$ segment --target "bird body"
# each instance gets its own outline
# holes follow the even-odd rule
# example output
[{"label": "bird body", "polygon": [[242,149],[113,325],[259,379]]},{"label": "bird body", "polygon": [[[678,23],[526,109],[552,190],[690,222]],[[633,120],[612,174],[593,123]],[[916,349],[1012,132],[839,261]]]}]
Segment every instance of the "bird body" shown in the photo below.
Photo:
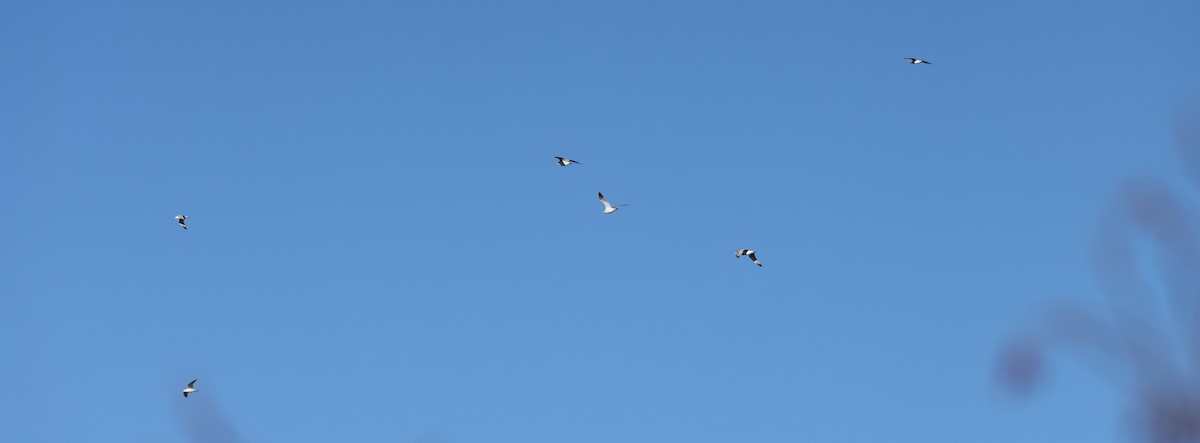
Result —
[{"label": "bird body", "polygon": [[195,380],[193,380],[187,384],[187,386],[183,391],[183,395],[186,399],[187,398],[189,393],[193,393],[198,391],[198,390],[194,388],[194,384],[197,380],[193,379]]},{"label": "bird body", "polygon": [[753,262],[755,264],[761,267],[763,266],[760,261],[756,257],[756,251],[747,249],[742,249],[735,252],[735,258],[739,258],[743,255],[748,256]]},{"label": "bird body", "polygon": [[579,164],[580,163],[576,161],[571,159],[567,159],[563,157],[558,157],[556,156],[557,161],[557,165],[560,166],[568,166],[573,163]]},{"label": "bird body", "polygon": [[925,60],[914,58],[908,57],[910,58],[905,58],[910,61],[908,62],[911,64],[931,64],[931,63]]}]

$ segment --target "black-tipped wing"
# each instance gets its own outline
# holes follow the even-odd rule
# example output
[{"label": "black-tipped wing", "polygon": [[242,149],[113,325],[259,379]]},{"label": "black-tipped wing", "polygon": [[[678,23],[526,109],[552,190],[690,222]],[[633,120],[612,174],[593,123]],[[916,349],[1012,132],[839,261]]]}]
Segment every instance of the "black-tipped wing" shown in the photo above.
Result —
[{"label": "black-tipped wing", "polygon": [[183,395],[186,399],[188,396],[188,392],[183,392]]},{"label": "black-tipped wing", "polygon": [[601,194],[603,193],[598,193],[599,199],[605,207],[607,211],[607,209],[610,209],[614,207],[605,199],[605,197]]},{"label": "black-tipped wing", "polygon": [[194,388],[194,383],[199,379],[194,379],[194,380],[188,383],[187,386],[190,388]]}]

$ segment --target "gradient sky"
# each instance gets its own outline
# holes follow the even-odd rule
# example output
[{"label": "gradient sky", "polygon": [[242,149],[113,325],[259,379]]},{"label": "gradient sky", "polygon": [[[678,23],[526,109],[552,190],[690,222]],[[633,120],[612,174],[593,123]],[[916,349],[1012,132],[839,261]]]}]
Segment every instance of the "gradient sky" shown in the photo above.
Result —
[{"label": "gradient sky", "polygon": [[[1015,398],[995,383],[996,349],[1050,299],[1099,304],[1098,283],[1087,257],[1100,218],[1123,179],[1144,174],[1184,183],[1169,128],[1172,105],[1200,91],[1200,3],[1193,1],[831,1],[193,2],[16,1],[0,2],[0,375],[0,441],[19,442],[753,442],[1124,442],[1125,393],[1078,362],[1056,359],[1046,386],[1029,399]],[[595,192],[632,206],[604,217]],[[733,255],[738,248],[757,249],[763,269]],[[194,377],[201,392],[185,400],[179,392]],[[582,165],[554,167],[554,155],[578,159]],[[172,218],[181,212],[193,216],[185,233]],[[908,66],[909,56],[929,59],[934,65]]]}]

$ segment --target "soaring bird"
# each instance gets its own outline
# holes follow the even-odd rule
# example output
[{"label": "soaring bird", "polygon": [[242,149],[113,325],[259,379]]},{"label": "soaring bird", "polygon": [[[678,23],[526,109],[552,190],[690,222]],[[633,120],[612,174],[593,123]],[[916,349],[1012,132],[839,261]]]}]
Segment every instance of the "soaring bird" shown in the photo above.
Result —
[{"label": "soaring bird", "polygon": [[194,388],[194,384],[197,380],[193,379],[195,380],[193,380],[187,384],[187,386],[183,391],[183,395],[186,399],[187,398],[189,393],[197,392],[198,390]]},{"label": "soaring bird", "polygon": [[188,230],[185,220],[191,217],[184,215],[176,215],[175,218],[184,230]]},{"label": "soaring bird", "polygon": [[757,251],[745,249],[742,249],[735,252],[735,258],[740,258],[740,256],[745,255],[749,257],[753,262],[760,267],[764,266],[760,262],[756,257],[755,252]]},{"label": "soaring bird", "polygon": [[605,198],[602,193],[598,193],[599,199],[605,207],[604,214],[610,214],[616,211],[619,207],[626,206],[630,206],[627,204],[623,204],[614,206],[609,203]]},{"label": "soaring bird", "polygon": [[914,58],[908,57],[910,58],[905,58],[910,61],[908,62],[911,64],[931,64],[931,63],[925,60]]},{"label": "soaring bird", "polygon": [[557,165],[560,166],[567,166],[573,163],[579,164],[580,163],[574,160],[568,159],[567,159],[563,157],[558,157],[556,156],[557,161]]}]

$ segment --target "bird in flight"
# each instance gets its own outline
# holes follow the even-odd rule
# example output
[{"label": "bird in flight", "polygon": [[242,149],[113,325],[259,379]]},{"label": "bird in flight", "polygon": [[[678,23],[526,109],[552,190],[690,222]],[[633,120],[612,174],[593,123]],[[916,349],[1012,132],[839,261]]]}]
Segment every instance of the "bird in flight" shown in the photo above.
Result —
[{"label": "bird in flight", "polygon": [[604,214],[610,214],[616,211],[619,207],[626,206],[630,206],[627,204],[623,204],[614,206],[608,202],[605,198],[602,193],[598,193],[599,199],[604,206]]},{"label": "bird in flight", "polygon": [[556,156],[557,161],[557,165],[560,166],[567,166],[573,163],[579,164],[580,163],[576,161],[571,159],[567,159],[563,157],[558,157]]},{"label": "bird in flight", "polygon": [[183,395],[186,399],[187,398],[189,393],[197,392],[198,390],[194,388],[194,384],[197,380],[194,379],[186,385],[188,386],[183,391]]},{"label": "bird in flight", "polygon": [[910,58],[905,58],[910,61],[908,62],[911,64],[931,64],[931,63],[925,60],[914,58],[908,57]]},{"label": "bird in flight", "polygon": [[191,217],[184,215],[176,215],[175,218],[183,229],[186,230],[188,229],[185,220]]},{"label": "bird in flight", "polygon": [[756,251],[746,249],[742,249],[735,252],[735,258],[739,258],[743,255],[748,256],[754,263],[760,267],[764,266],[760,262],[756,257]]}]

